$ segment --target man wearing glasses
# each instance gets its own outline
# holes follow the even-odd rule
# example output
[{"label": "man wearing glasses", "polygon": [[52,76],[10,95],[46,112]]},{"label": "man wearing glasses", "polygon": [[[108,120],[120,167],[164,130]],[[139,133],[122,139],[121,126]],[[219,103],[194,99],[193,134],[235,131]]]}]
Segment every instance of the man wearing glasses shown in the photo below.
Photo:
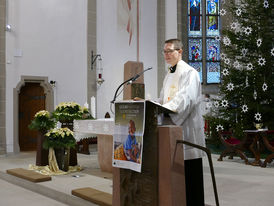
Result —
[{"label": "man wearing glasses", "polygon": [[[203,128],[203,122],[200,105],[202,99],[201,94],[201,86],[198,72],[193,68],[182,60],[182,42],[178,39],[170,39],[165,41],[165,43],[163,52],[166,63],[170,65],[169,70],[165,77],[160,95],[160,103],[165,107],[177,113],[174,114],[170,114],[164,117],[164,124],[175,124],[182,127],[183,135],[184,140],[198,145],[205,146],[205,138]],[[184,146],[185,170],[187,206],[200,206],[204,205],[203,171],[202,164],[202,158],[204,154],[202,151],[188,146]]]}]

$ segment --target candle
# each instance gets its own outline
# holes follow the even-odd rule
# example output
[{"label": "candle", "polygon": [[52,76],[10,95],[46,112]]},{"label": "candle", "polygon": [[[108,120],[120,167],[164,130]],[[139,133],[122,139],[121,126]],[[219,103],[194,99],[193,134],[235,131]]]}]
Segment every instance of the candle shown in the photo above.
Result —
[{"label": "candle", "polygon": [[93,97],[92,95],[90,104],[91,106],[91,114],[93,118],[96,118],[96,101],[94,95]]}]

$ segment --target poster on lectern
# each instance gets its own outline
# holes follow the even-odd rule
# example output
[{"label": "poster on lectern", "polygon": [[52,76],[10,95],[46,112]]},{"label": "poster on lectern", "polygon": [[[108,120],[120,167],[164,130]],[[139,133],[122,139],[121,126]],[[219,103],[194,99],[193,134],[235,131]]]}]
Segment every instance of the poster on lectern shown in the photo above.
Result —
[{"label": "poster on lectern", "polygon": [[133,170],[137,172],[141,172],[142,160],[143,143],[143,139],[145,123],[145,101],[123,101],[115,103],[115,122],[113,140],[113,154],[112,163],[113,167],[115,167]]}]

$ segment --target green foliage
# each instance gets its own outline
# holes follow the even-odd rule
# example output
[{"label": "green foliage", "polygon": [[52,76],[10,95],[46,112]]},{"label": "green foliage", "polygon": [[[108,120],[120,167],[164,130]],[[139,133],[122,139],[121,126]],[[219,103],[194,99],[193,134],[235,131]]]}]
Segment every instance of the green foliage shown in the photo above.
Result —
[{"label": "green foliage", "polygon": [[35,114],[34,118],[31,122],[31,123],[28,127],[33,130],[37,130],[43,132],[45,132],[55,127],[56,123],[52,117],[51,117],[49,112],[44,110],[41,110]]},{"label": "green foliage", "polygon": [[[274,71],[273,67],[274,51],[274,37],[273,39],[274,22],[273,1],[268,1],[268,8],[263,1],[251,0],[242,0],[237,6],[234,0],[228,2],[226,2],[227,12],[230,17],[229,23],[223,28],[222,35],[222,49],[223,57],[221,61],[222,68],[227,70],[229,74],[221,77],[220,95],[221,99],[214,100],[219,102],[220,106],[216,108],[214,117],[217,123],[224,120],[229,124],[229,128],[234,130],[232,132],[242,138],[244,129],[255,129],[253,122],[261,122],[270,129],[274,130],[274,123],[273,119],[274,115]],[[227,86],[233,84],[234,88],[232,89]],[[223,103],[224,100],[228,103],[225,107]],[[246,107],[243,109],[244,104]],[[224,122],[219,124],[225,124]]]},{"label": "green foliage", "polygon": [[47,133],[45,135],[45,140],[43,144],[43,147],[46,149],[51,148],[49,147],[56,148],[74,148],[76,144],[76,141],[71,130],[67,128],[58,128],[60,129],[55,128],[53,129],[52,129]]}]

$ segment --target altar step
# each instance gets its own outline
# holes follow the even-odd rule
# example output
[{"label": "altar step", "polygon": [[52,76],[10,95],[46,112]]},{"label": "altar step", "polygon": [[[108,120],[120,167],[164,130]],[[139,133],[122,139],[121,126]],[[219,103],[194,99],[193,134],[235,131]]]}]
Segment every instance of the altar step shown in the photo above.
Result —
[{"label": "altar step", "polygon": [[[61,176],[53,176],[51,181],[45,182],[35,182],[12,175],[2,171],[0,171],[0,179],[1,179],[13,184],[24,188],[60,202],[70,206],[95,206],[99,205],[110,206],[109,202],[111,201],[112,194],[100,191],[90,187],[91,188],[87,190],[83,190],[84,194],[81,194],[82,185],[83,187],[82,181],[90,180],[91,181],[89,185],[92,186],[92,183],[96,182],[93,180],[100,177],[91,177],[93,176],[81,173],[74,175],[73,174]],[[99,183],[97,180],[97,184],[102,184],[104,185],[97,185],[94,187],[101,188],[107,188],[108,192],[112,187],[112,183],[106,182],[104,183],[104,180],[107,181],[107,178],[100,178]],[[81,177],[86,179],[78,182],[80,183],[75,185],[75,179],[80,179]],[[72,177],[77,175],[79,178]],[[100,199],[100,195],[104,199]],[[63,183],[66,182],[66,184]]]}]

